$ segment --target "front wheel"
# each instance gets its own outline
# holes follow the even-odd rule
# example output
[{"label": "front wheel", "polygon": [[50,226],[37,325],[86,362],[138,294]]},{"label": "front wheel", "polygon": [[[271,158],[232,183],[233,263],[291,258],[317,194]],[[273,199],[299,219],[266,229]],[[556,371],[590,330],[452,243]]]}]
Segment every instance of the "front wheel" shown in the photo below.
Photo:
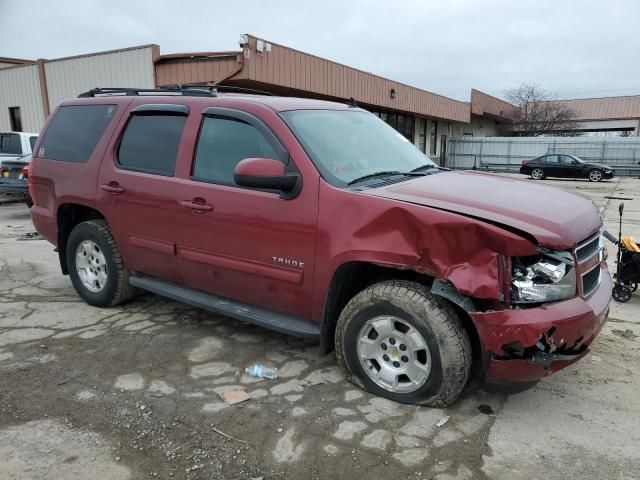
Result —
[{"label": "front wheel", "polygon": [[543,169],[541,168],[534,168],[531,172],[531,177],[535,180],[540,180],[545,178],[545,174]]},{"label": "front wheel", "polygon": [[101,220],[93,220],[83,222],[75,226],[69,236],[66,248],[66,254],[67,268],[74,287],[81,298],[89,304],[100,307],[107,307],[116,305],[132,297],[133,290],[128,281],[128,272],[124,265],[115,241],[105,221]]},{"label": "front wheel", "polygon": [[428,289],[422,285],[407,281],[385,281],[368,287],[351,299],[340,315],[336,329],[335,338],[337,358],[349,381],[370,392],[401,403],[421,404],[441,407],[453,403],[462,391],[468,379],[471,365],[471,347],[469,337],[460,319],[451,306],[432,296]]},{"label": "front wheel", "polygon": [[602,180],[603,176],[602,172],[599,170],[595,169],[590,171],[588,177],[590,182],[599,182]]}]

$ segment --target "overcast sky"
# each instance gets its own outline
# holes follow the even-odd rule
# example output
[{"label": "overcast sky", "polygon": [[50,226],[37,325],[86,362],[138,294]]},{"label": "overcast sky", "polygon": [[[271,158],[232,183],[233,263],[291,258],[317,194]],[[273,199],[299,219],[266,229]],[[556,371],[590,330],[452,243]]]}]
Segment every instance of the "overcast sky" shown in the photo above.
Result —
[{"label": "overcast sky", "polygon": [[0,0],[0,56],[24,58],[53,58],[151,43],[159,43],[162,53],[194,51],[236,50],[239,34],[247,33],[460,100],[468,100],[471,87],[502,97],[504,90],[523,82],[536,83],[563,98],[640,94],[640,0],[572,1],[414,0],[410,1],[322,0],[221,1],[51,0]]}]

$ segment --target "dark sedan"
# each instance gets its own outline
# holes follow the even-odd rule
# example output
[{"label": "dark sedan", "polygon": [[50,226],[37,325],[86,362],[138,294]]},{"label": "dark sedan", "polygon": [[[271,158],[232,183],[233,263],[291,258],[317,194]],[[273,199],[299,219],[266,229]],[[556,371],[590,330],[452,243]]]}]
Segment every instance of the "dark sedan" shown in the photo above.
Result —
[{"label": "dark sedan", "polygon": [[598,182],[604,179],[609,179],[614,177],[614,170],[609,166],[597,163],[586,162],[578,157],[572,155],[560,154],[547,154],[531,160],[523,161],[520,170],[520,174],[530,175],[532,179],[539,180],[548,177],[571,178],[583,178],[588,179],[593,182]]},{"label": "dark sedan", "polygon": [[30,208],[32,203],[28,187],[28,180],[29,168],[31,157],[31,153],[15,160],[5,160],[0,163],[0,194],[9,194],[23,199]]}]

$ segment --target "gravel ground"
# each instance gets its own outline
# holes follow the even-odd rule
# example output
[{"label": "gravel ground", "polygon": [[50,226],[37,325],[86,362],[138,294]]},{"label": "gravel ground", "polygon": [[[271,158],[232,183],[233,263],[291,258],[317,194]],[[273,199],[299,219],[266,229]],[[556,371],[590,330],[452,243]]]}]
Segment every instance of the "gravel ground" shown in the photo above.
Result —
[{"label": "gravel ground", "polygon": [[[519,395],[487,393],[471,384],[457,403],[448,409],[405,406],[372,396],[345,382],[332,354],[320,357],[316,345],[211,314],[151,295],[143,295],[123,306],[100,310],[80,302],[67,277],[61,275],[51,245],[41,240],[17,241],[18,237],[33,230],[27,208],[19,204],[0,204],[0,479],[104,479],[177,478],[196,479],[373,478],[494,479],[637,478],[640,467],[640,404],[638,384],[640,373],[640,292],[626,305],[613,305],[610,319],[587,358]],[[590,196],[602,210],[608,229],[617,231],[617,201],[604,196],[633,197],[626,204],[624,232],[640,238],[640,180],[627,178],[593,184],[581,181],[545,181],[552,185]],[[256,360],[281,369],[277,380],[256,380],[244,375],[244,368]],[[244,389],[251,399],[228,407],[218,394],[229,389]]]}]

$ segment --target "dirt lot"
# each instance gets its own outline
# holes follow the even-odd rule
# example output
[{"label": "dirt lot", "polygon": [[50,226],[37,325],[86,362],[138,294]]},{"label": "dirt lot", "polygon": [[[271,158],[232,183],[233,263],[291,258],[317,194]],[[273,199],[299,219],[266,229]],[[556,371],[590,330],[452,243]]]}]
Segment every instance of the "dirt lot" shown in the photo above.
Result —
[{"label": "dirt lot", "polygon": [[[85,305],[75,294],[68,277],[60,275],[53,247],[44,241],[16,241],[19,236],[33,230],[27,208],[18,204],[3,204],[0,209],[0,479],[104,479],[179,478],[195,479],[310,478],[556,479],[575,478],[622,479],[640,478],[640,291],[625,305],[613,305],[610,318],[587,359],[538,384],[534,389],[516,395],[490,394],[471,386],[454,406],[444,410],[401,405],[368,395],[344,381],[332,354],[321,358],[316,346],[147,294],[122,307],[104,310]],[[640,238],[640,179],[618,179],[594,185],[583,181],[547,181],[554,186],[589,195],[602,210],[608,229],[617,231],[617,201],[604,198],[612,195],[635,198],[626,202],[625,232]],[[280,368],[278,380],[255,380],[244,375],[244,368],[256,360]],[[218,393],[233,386],[244,387],[252,399],[232,407],[221,402]]]}]

